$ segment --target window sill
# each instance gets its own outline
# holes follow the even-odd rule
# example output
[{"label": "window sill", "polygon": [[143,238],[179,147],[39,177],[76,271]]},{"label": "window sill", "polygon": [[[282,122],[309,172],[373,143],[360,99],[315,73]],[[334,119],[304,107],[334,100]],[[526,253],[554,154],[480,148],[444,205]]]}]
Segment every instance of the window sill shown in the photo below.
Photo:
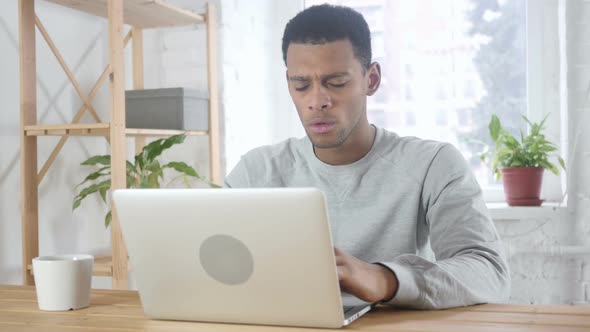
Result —
[{"label": "window sill", "polygon": [[505,221],[534,220],[552,218],[559,218],[563,212],[565,212],[567,208],[565,205],[553,202],[545,202],[542,206],[532,207],[513,207],[509,206],[505,203],[488,203],[486,204],[491,216],[494,221]]}]

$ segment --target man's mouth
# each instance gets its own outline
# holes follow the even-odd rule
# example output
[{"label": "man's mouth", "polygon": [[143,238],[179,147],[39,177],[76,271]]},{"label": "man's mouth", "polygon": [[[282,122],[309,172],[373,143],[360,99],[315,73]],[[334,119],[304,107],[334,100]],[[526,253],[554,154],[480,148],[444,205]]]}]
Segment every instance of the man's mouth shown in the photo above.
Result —
[{"label": "man's mouth", "polygon": [[319,121],[311,124],[310,128],[314,133],[321,134],[326,133],[332,130],[336,125],[334,122],[323,122]]}]

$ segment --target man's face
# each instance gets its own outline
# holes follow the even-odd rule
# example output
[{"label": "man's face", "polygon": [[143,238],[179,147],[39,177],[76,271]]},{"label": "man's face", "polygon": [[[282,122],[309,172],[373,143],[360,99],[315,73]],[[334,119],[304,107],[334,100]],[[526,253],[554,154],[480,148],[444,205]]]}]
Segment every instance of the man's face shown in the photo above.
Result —
[{"label": "man's face", "polygon": [[308,136],[316,148],[336,148],[351,140],[360,124],[367,123],[366,112],[366,96],[374,93],[379,82],[374,87],[375,73],[379,76],[378,65],[372,65],[369,70],[364,69],[360,62],[354,55],[352,46],[349,40],[342,40],[320,44],[290,44],[287,51],[287,75],[289,91],[297,110],[302,123]]}]

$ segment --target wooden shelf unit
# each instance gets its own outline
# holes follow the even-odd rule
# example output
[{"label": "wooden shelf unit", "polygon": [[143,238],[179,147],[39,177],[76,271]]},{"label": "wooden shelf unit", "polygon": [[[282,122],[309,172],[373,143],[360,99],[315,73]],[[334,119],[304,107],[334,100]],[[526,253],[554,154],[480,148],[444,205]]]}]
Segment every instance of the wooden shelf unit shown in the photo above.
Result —
[{"label": "wooden shelf unit", "polygon": [[[201,23],[205,23],[205,16],[193,13],[189,11],[174,7],[160,0],[124,0],[123,15],[124,23],[134,27],[143,29],[148,28],[155,28],[179,26],[183,26]],[[100,17],[108,18],[108,0],[45,0],[47,1]]]},{"label": "wooden shelf unit", "polygon": [[[35,12],[35,0],[19,0],[20,117],[22,248],[22,265],[23,285],[34,285],[34,280],[31,271],[31,260],[39,254],[38,200],[39,185],[69,137],[74,136],[104,136],[111,145],[111,177],[112,189],[126,188],[126,136],[134,137],[136,153],[144,147],[146,137],[167,136],[181,134],[209,136],[210,179],[217,184],[221,182],[219,131],[216,19],[215,6],[208,4],[206,14],[196,14],[170,5],[160,0],[44,0],[89,14],[107,18],[109,25],[109,62],[87,96],[75,78]],[[143,29],[191,25],[205,24],[207,31],[208,84],[209,92],[209,131],[191,131],[125,128],[124,47],[132,40],[133,89],[144,89],[143,40]],[[37,123],[36,68],[36,28],[38,28],[83,102],[70,124],[43,125]],[[118,219],[114,210],[111,226],[111,256],[95,258],[94,275],[112,277],[113,289],[128,289],[128,258]],[[109,120],[102,122],[91,103],[103,82],[108,79],[110,89]],[[37,139],[44,136],[61,136],[60,140],[39,173],[37,166]],[[81,118],[87,110],[97,123],[80,123]],[[131,25],[131,30],[124,36],[125,24]]]},{"label": "wooden shelf unit", "polygon": [[[76,124],[54,125],[34,125],[24,126],[25,135],[28,136],[108,136],[110,133],[110,125],[106,123],[97,123],[95,124]],[[191,136],[204,136],[208,135],[208,131],[188,131],[180,130],[158,129],[130,128],[125,129],[126,136],[143,136],[148,137],[177,135],[178,134],[183,134]]]}]

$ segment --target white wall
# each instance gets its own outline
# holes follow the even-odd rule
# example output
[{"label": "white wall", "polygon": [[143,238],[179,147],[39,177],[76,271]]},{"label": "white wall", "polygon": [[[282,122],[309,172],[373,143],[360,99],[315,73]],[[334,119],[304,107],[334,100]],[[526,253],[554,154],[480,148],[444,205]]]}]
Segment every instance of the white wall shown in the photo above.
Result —
[{"label": "white wall", "polygon": [[[239,160],[240,156],[256,146],[275,143],[290,137],[304,135],[304,131],[297,126],[299,120],[288,94],[281,51],[281,40],[284,27],[287,21],[303,8],[303,0],[287,1],[257,0],[248,1],[218,0],[216,4],[219,12],[219,48],[220,56],[221,106],[224,120],[222,127],[224,143],[224,171],[229,172]],[[205,36],[202,26],[171,29],[163,29],[155,33],[162,41],[162,47],[154,53],[161,58],[159,70],[153,72],[160,74],[159,83],[164,86],[192,86],[203,89],[207,87],[207,78],[198,75],[206,69],[205,49],[197,43],[190,43],[196,30],[199,34],[198,41],[204,41]],[[205,0],[174,0],[169,2],[197,12],[204,11]],[[206,166],[208,160],[204,159],[200,163]],[[204,144],[199,150],[205,149]]]},{"label": "white wall", "polygon": [[[534,213],[496,215],[496,224],[505,242],[510,258],[513,280],[511,301],[521,303],[579,303],[590,300],[590,253],[581,250],[590,234],[590,135],[583,125],[590,123],[589,108],[586,90],[590,81],[590,46],[586,32],[590,23],[590,2],[582,0],[567,0],[564,49],[568,62],[565,67],[568,85],[562,97],[563,104],[569,105],[568,122],[569,126],[569,195],[566,208],[553,212],[546,210]],[[241,154],[258,145],[273,143],[291,136],[301,136],[304,132],[291,129],[298,120],[287,92],[279,41],[285,24],[302,6],[302,1],[278,1],[268,0],[245,1],[219,0],[220,19],[220,57],[222,107],[225,114],[225,150],[231,156],[226,160],[227,170],[231,169]],[[96,197],[83,203],[83,207],[73,213],[70,209],[74,185],[86,175],[77,163],[89,156],[109,151],[103,138],[74,138],[69,141],[42,185],[40,192],[41,253],[108,251],[110,239],[102,224],[102,217],[106,210]],[[0,96],[3,110],[0,114],[0,134],[4,148],[0,158],[0,284],[20,284],[21,247],[20,242],[18,115],[18,29],[16,1],[1,1],[0,6]],[[204,35],[202,26],[150,31],[145,33],[146,65],[146,87],[179,86],[206,89]],[[37,1],[38,13],[64,54],[84,89],[88,90],[108,60],[106,21]],[[40,36],[38,42],[39,116],[42,123],[59,123],[71,118],[81,103]],[[191,138],[191,142],[167,155],[168,159],[187,159],[203,173],[207,174],[206,138]],[[109,91],[105,85],[96,99],[95,108],[106,119]],[[57,139],[43,137],[39,139],[40,166],[50,152]],[[204,1],[177,0],[169,2],[199,12],[204,10]],[[109,287],[109,279],[95,279],[95,287]]]},{"label": "white wall", "polygon": [[223,76],[223,100],[225,113],[227,165],[228,173],[238,161],[240,156],[252,148],[262,145],[275,143],[292,136],[304,136],[303,129],[298,126],[299,120],[288,93],[281,50],[281,40],[284,27],[288,20],[304,7],[301,1],[274,1],[270,0],[240,1],[222,0],[222,24]]}]

